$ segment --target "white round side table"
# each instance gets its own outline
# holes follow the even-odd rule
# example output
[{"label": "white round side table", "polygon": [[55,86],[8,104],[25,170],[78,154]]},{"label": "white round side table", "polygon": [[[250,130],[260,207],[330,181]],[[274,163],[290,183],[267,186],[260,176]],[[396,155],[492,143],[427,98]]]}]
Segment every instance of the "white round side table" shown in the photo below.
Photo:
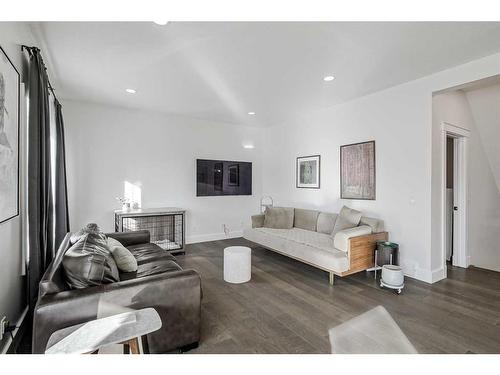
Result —
[{"label": "white round side table", "polygon": [[224,249],[224,264],[223,268],[224,276],[224,281],[231,283],[242,283],[250,281],[251,277],[251,250],[249,247],[239,246],[232,246]]}]

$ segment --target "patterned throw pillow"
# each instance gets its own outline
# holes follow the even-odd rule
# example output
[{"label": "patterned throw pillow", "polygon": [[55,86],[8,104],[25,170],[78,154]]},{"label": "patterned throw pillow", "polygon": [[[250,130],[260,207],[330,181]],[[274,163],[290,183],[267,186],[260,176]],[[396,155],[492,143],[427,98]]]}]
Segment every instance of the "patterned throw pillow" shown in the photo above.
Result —
[{"label": "patterned throw pillow", "polygon": [[100,231],[99,227],[95,224],[89,224],[74,236],[75,243],[64,254],[62,263],[65,271],[67,282],[72,289],[81,289],[93,286],[115,282],[119,281],[119,275],[116,263],[108,247],[106,235]]},{"label": "patterned throw pillow", "polygon": [[84,227],[71,235],[70,240],[71,244],[75,244],[78,240],[84,236],[89,233],[96,234],[103,234],[103,233],[100,228],[96,223],[89,223]]}]

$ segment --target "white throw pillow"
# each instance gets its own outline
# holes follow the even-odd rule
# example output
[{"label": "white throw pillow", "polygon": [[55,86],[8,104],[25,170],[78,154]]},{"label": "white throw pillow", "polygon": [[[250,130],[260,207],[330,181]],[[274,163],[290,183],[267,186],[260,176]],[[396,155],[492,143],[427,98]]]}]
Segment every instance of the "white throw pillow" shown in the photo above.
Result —
[{"label": "white throw pillow", "polygon": [[342,230],[357,227],[361,219],[362,213],[359,211],[343,206],[338,216],[333,229],[332,236],[335,236],[336,233]]},{"label": "white throw pillow", "polygon": [[130,251],[125,247],[117,240],[108,236],[107,241],[108,248],[113,257],[118,268],[122,272],[135,272],[138,268],[137,261]]}]

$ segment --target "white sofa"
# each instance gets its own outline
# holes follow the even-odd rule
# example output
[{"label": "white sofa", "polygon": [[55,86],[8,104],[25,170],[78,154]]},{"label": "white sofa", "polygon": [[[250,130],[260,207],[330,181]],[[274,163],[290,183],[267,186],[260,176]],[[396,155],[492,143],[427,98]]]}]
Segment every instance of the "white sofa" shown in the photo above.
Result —
[{"label": "white sofa", "polygon": [[384,230],[384,225],[382,220],[366,217],[362,217],[358,227],[342,230],[331,236],[338,215],[334,213],[319,212],[313,210],[293,209],[293,226],[289,229],[277,229],[264,226],[265,215],[252,215],[252,228],[244,229],[244,238],[266,248],[329,272],[330,276],[330,283],[333,284],[334,276],[344,276],[373,267],[374,263],[374,252],[377,241],[388,241],[388,234]]}]

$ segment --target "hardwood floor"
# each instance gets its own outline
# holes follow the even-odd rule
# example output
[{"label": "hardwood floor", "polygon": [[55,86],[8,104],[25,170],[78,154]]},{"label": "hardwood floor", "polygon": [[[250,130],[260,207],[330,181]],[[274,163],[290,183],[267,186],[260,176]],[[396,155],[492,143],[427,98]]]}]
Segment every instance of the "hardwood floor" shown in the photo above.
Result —
[{"label": "hardwood floor", "polygon": [[[384,306],[420,353],[500,353],[500,273],[474,268],[464,269],[449,267],[447,279],[431,285],[408,278],[403,293],[398,295],[388,289],[380,289],[372,274],[363,272],[343,278],[336,278],[333,286],[329,286],[327,273],[264,249],[251,242],[239,238],[188,245],[186,249],[186,255],[178,256],[179,263],[185,268],[193,268],[201,274],[203,290],[202,313],[202,329],[200,346],[188,353],[330,353],[328,329],[379,305]],[[244,245],[252,248],[252,280],[244,284],[231,284],[223,282],[223,248],[233,245]]]}]

